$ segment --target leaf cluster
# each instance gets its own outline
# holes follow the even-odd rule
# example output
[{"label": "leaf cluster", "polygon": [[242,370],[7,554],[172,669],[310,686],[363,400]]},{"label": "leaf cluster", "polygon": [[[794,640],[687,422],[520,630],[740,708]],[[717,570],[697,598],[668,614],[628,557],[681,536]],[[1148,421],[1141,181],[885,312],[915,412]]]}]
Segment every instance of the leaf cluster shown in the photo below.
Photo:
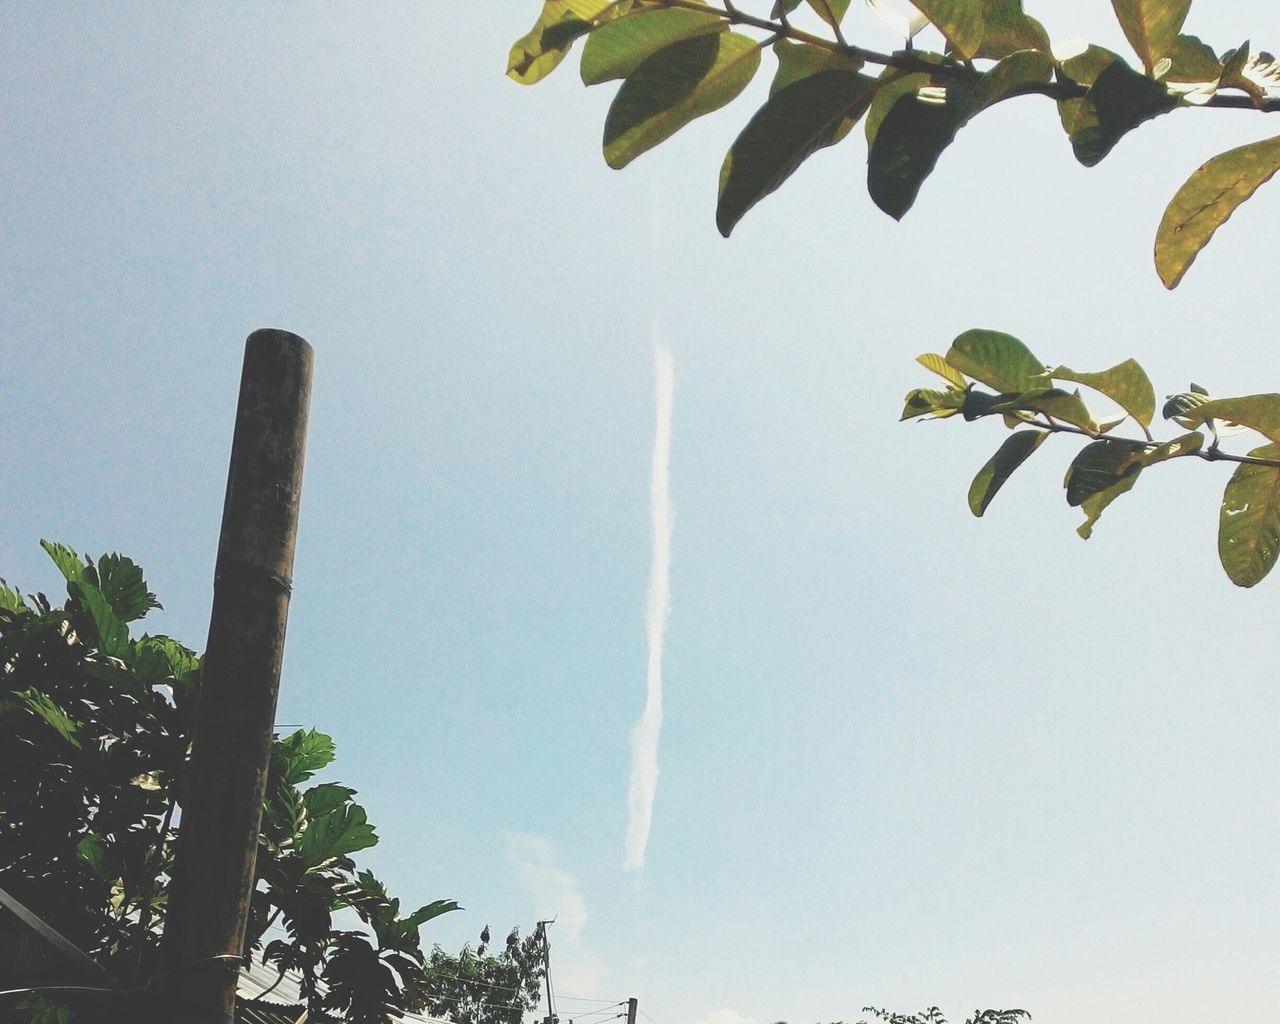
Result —
[{"label": "leaf cluster", "polygon": [[[1214,400],[1194,383],[1189,391],[1168,396],[1161,414],[1188,431],[1161,443],[1150,432],[1156,406],[1154,390],[1144,369],[1133,358],[1101,372],[1085,373],[1041,363],[1017,337],[991,330],[969,330],[957,337],[945,355],[924,354],[917,361],[944,380],[944,389],[915,389],[907,394],[901,419],[960,417],[968,422],[998,416],[1012,432],[975,476],[968,493],[969,510],[980,518],[1015,470],[1034,454],[1051,434],[1074,434],[1090,440],[1069,463],[1064,482],[1067,503],[1086,513],[1078,534],[1087,540],[1103,511],[1117,498],[1131,490],[1145,469],[1180,458],[1236,462],[1237,468],[1227,484],[1220,512],[1218,544],[1221,564],[1234,584],[1251,588],[1269,573],[1280,554],[1280,393]],[[1221,434],[1251,428],[1269,441],[1243,456],[1226,453],[1219,448]],[[1095,416],[1079,391],[1058,387],[1058,383],[1079,383],[1113,401],[1121,411],[1109,416]],[[1110,432],[1130,418],[1142,429],[1143,438],[1119,438]]]},{"label": "leaf cluster", "polygon": [[486,929],[479,946],[474,950],[467,944],[456,956],[434,946],[428,961],[425,983],[416,995],[422,1008],[432,1015],[463,1024],[520,1024],[526,1014],[537,1007],[540,995],[539,986],[545,974],[548,951],[545,929],[538,926],[531,935],[521,938],[518,928],[511,929],[499,954],[487,954]]},{"label": "leaf cluster", "polygon": [[[99,962],[127,989],[144,982],[160,941],[175,843],[201,670],[196,653],[164,635],[131,636],[129,625],[159,606],[136,563],[115,554],[87,560],[63,545],[42,543],[67,582],[67,602],[56,608],[44,594],[25,595],[0,580],[0,874],[8,891]],[[275,739],[264,802],[247,949],[280,969],[299,972],[312,1015],[339,1010],[348,1021],[382,1022],[398,1011],[424,1006],[428,964],[418,928],[458,905],[441,899],[406,913],[372,873],[358,868],[352,856],[376,844],[377,834],[349,786],[313,780],[335,757],[333,740],[313,729]],[[344,909],[354,910],[364,930],[337,927],[333,915]],[[38,999],[25,1011],[28,1017],[59,1012]],[[267,940],[268,929],[279,921],[285,937]]]},{"label": "leaf cluster", "polygon": [[[716,221],[727,237],[749,209],[778,188],[812,155],[847,138],[858,123],[865,125],[868,193],[879,208],[897,219],[907,214],[944,151],[970,120],[1004,100],[1033,93],[1052,99],[1075,156],[1086,167],[1099,163],[1127,133],[1147,121],[1180,108],[1228,105],[1280,110],[1280,65],[1267,53],[1254,53],[1247,41],[1220,54],[1183,29],[1191,0],[1113,0],[1112,7],[1139,63],[1099,46],[1055,50],[1042,23],[1024,11],[1021,0],[916,0],[915,5],[944,41],[939,53],[907,49],[886,55],[846,40],[843,24],[850,0],[806,0],[826,35],[799,29],[789,19],[802,0],[775,0],[766,14],[748,12],[729,0],[544,0],[537,22],[509,52],[508,76],[529,85],[551,73],[584,37],[579,73],[586,86],[620,82],[605,120],[603,150],[608,165],[620,169],[691,122],[736,100],[760,69],[764,50],[771,50],[777,63],[768,96],[739,134],[721,163]],[[1169,205],[1156,238],[1156,266],[1166,286],[1174,288],[1201,249],[1233,211],[1280,168],[1279,137],[1236,149],[1210,160],[1187,181]]]}]

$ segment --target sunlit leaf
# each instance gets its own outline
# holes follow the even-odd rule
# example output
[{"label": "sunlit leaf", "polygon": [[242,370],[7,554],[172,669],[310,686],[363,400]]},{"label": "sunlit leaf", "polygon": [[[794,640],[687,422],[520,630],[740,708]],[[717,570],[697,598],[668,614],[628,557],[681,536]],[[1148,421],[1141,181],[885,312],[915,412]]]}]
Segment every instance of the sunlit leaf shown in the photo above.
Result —
[{"label": "sunlit leaf", "polygon": [[885,212],[899,220],[914,203],[924,181],[933,170],[943,150],[952,142],[960,128],[982,111],[1000,101],[1024,92],[1028,86],[1048,82],[1053,67],[1050,58],[1039,51],[1025,50],[1012,54],[973,82],[952,82],[943,87],[941,103],[921,98],[920,91],[904,92],[900,84],[893,91],[901,93],[879,120],[873,133],[868,155],[868,190],[874,202]]},{"label": "sunlit leaf", "polygon": [[1213,158],[1199,168],[1178,191],[1164,213],[1155,241],[1155,260],[1158,273],[1167,288],[1175,288],[1200,251],[1239,206],[1280,170],[1280,136],[1234,149]]},{"label": "sunlit leaf", "polygon": [[981,517],[996,494],[1011,475],[1043,442],[1048,436],[1047,432],[1040,430],[1017,430],[1008,437],[994,455],[982,468],[972,482],[968,494],[968,504],[974,516]]},{"label": "sunlit leaf", "polygon": [[820,18],[833,28],[838,28],[850,4],[850,0],[807,0],[808,4]]},{"label": "sunlit leaf", "polygon": [[842,139],[866,110],[876,81],[852,70],[825,70],[795,81],[772,94],[735,140],[722,164],[716,218],[719,231],[727,237],[744,214],[761,199],[775,190],[812,154]]},{"label": "sunlit leaf", "polygon": [[622,15],[600,26],[588,38],[583,50],[580,68],[582,81],[588,85],[629,76],[649,57],[673,44],[699,35],[727,30],[727,22],[710,11],[702,12],[679,8],[659,9],[641,9]]},{"label": "sunlit leaf", "polygon": [[1001,59],[1019,50],[1036,49],[1049,53],[1050,41],[1042,23],[1024,13],[1022,0],[983,0],[984,28],[981,44],[975,55],[982,58]]},{"label": "sunlit leaf", "polygon": [[966,399],[966,392],[951,390],[916,389],[908,393],[904,401],[904,409],[899,421],[906,420],[922,416],[931,416],[935,418],[945,418],[959,412],[964,406]]},{"label": "sunlit leaf", "polygon": [[1116,498],[1132,489],[1139,473],[1135,472],[1121,478],[1102,490],[1094,493],[1082,501],[1081,507],[1086,516],[1085,522],[1076,528],[1078,535],[1086,540],[1091,537],[1093,528],[1102,513]]},{"label": "sunlit leaf", "polygon": [[977,54],[984,35],[984,5],[973,0],[911,0],[915,5],[944,36],[954,51],[961,57],[971,58]]},{"label": "sunlit leaf", "polygon": [[1165,86],[1135,71],[1117,55],[1100,47],[1091,46],[1082,54],[1061,63],[1063,74],[1088,89],[1084,97],[1059,100],[1059,115],[1078,160],[1086,166],[1094,166],[1108,154],[1125,134],[1146,121],[1175,108],[1179,101]]},{"label": "sunlit leaf", "polygon": [[297,851],[307,869],[311,870],[321,866],[336,858],[376,845],[378,840],[373,826],[368,823],[366,813],[358,804],[349,803],[309,821],[297,842]]},{"label": "sunlit leaf", "polygon": [[52,728],[70,744],[77,749],[81,749],[81,743],[78,737],[79,728],[76,722],[67,714],[65,710],[46,694],[33,688],[11,694],[30,711]]},{"label": "sunlit leaf", "polygon": [[778,67],[770,86],[770,95],[774,94],[806,78],[823,71],[856,72],[862,68],[862,62],[836,51],[812,44],[780,39],[773,44],[773,50],[778,62]]},{"label": "sunlit leaf", "polygon": [[760,46],[749,37],[735,33],[702,34],[675,44],[649,57],[624,81],[607,114],[604,135],[604,157],[611,168],[620,169],[644,152],[663,142],[686,124],[727,104],[745,88],[760,65]]},{"label": "sunlit leaf", "polygon": [[540,16],[532,29],[512,46],[508,59],[507,75],[521,84],[534,84],[552,72],[566,56],[574,41],[591,30],[593,19],[610,6],[607,0],[546,0]]},{"label": "sunlit leaf", "polygon": [[[1251,588],[1270,572],[1280,552],[1280,468],[1245,464],[1240,464],[1226,487],[1220,513],[1218,545],[1221,564],[1234,584]],[[1275,460],[1280,459],[1280,444],[1272,443],[1249,452],[1251,457]]]},{"label": "sunlit leaf", "polygon": [[15,589],[9,588],[3,579],[0,579],[0,610],[18,613],[25,611],[25,606],[20,592]]},{"label": "sunlit leaf", "polygon": [[1159,60],[1169,55],[1180,32],[1191,5],[1191,0],[1112,0],[1112,5],[1126,37],[1142,61],[1148,73]]},{"label": "sunlit leaf", "polygon": [[298,785],[332,762],[335,754],[335,749],[332,737],[314,730],[300,730],[278,741],[274,746],[274,755],[284,760],[282,778],[289,785]]},{"label": "sunlit leaf", "polygon": [[1195,36],[1182,34],[1177,37],[1167,55],[1171,61],[1170,70],[1163,76],[1165,81],[1174,82],[1216,82],[1222,71],[1222,67],[1214,51]]},{"label": "sunlit leaf", "polygon": [[1185,426],[1193,427],[1211,420],[1225,421],[1256,430],[1274,442],[1280,442],[1280,394],[1270,393],[1243,397],[1211,400],[1188,409],[1176,419]]},{"label": "sunlit leaf", "polygon": [[942,356],[930,352],[917,357],[917,362],[925,368],[947,380],[953,387],[962,391],[968,387],[968,382],[964,375],[947,363]]},{"label": "sunlit leaf", "polygon": [[311,787],[302,793],[302,801],[309,818],[316,818],[332,812],[348,803],[355,795],[355,790],[335,783],[327,783]]},{"label": "sunlit leaf", "polygon": [[961,372],[1001,392],[1021,393],[1044,389],[1042,375],[1044,366],[1019,339],[1007,334],[993,330],[973,329],[960,334],[952,344],[945,358],[947,363]]},{"label": "sunlit leaf", "polygon": [[1135,360],[1130,359],[1107,370],[1096,373],[1081,373],[1062,366],[1047,371],[1047,375],[1053,379],[1071,381],[1090,387],[1114,401],[1138,422],[1145,429],[1150,427],[1155,411],[1155,393],[1147,374]]}]

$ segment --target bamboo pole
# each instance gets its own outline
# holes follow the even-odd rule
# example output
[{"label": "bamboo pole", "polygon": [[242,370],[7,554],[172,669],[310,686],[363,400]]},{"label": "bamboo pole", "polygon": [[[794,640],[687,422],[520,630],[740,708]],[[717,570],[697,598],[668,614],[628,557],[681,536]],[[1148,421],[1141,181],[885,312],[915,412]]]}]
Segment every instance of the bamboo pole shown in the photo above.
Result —
[{"label": "bamboo pole", "polygon": [[252,891],[262,803],[269,762],[290,596],[314,352],[304,339],[282,330],[257,330],[247,338],[215,573],[213,603],[188,781],[184,797],[162,952],[163,973],[154,985],[171,1019],[196,1024],[231,1024],[234,1015],[235,989]]}]

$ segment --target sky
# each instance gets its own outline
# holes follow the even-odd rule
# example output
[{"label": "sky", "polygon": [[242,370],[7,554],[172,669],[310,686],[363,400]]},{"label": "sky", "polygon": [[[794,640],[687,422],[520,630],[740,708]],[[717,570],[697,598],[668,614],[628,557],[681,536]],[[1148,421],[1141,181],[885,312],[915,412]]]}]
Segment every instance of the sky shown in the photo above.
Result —
[{"label": "sky", "polygon": [[[28,591],[61,592],[39,539],[134,557],[165,606],[146,626],[203,648],[243,342],[253,328],[284,327],[309,339],[317,361],[279,722],[331,732],[339,749],[332,777],[355,787],[382,839],[366,860],[407,905],[454,897],[467,909],[429,923],[423,939],[450,948],[551,916],[552,972],[566,1021],[633,996],[650,1024],[770,1024],[857,1019],[861,1006],[1026,1007],[1040,1024],[1265,1019],[1280,998],[1280,839],[1273,581],[1238,591],[1217,566],[1215,522],[1228,467],[1177,463],[1147,473],[1082,542],[1060,484],[1075,446],[1052,438],[977,521],[965,506],[969,480],[1003,438],[999,423],[898,423],[904,393],[931,380],[913,360],[974,326],[1017,334],[1046,362],[1094,371],[1136,357],[1164,395],[1196,381],[1223,396],[1280,389],[1270,351],[1278,188],[1265,188],[1220,232],[1175,293],[1159,285],[1149,251],[1165,202],[1203,159],[1276,130],[1252,112],[1185,110],[1143,126],[1094,170],[1075,164],[1051,103],[1031,96],[997,106],[965,128],[900,224],[867,199],[861,133],[815,157],[722,240],[713,219],[722,154],[766,93],[772,57],[745,95],[616,173],[598,152],[612,87],[583,88],[572,61],[534,89],[504,78],[507,49],[537,17],[534,0],[479,4],[0,4],[0,576]],[[1216,48],[1280,43],[1272,4],[1200,2],[1186,25]],[[642,867],[628,854],[634,737],[656,682],[663,698]],[[1106,2],[1030,4],[1055,39],[1079,36],[1125,50]],[[856,4],[846,34],[887,50],[896,42]],[[665,478],[658,402],[665,356],[671,361]]]}]

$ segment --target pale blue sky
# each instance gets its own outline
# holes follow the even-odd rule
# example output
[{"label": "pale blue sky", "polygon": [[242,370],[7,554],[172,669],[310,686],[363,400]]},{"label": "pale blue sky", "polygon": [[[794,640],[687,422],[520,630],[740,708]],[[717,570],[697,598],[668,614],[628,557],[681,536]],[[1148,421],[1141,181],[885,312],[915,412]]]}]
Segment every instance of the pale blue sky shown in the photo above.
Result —
[{"label": "pale blue sky", "polygon": [[[58,589],[39,538],[137,558],[167,608],[153,625],[202,647],[243,339],[256,326],[283,326],[310,339],[318,358],[281,717],[335,734],[341,778],[357,788],[384,838],[368,859],[408,903],[452,896],[468,907],[425,933],[445,946],[559,913],[552,935],[556,985],[568,996],[638,1000],[658,1023],[852,1019],[862,1005],[1027,1006],[1042,1024],[1263,1019],[1280,997],[1274,581],[1238,592],[1217,567],[1214,531],[1226,468],[1177,464],[1149,472],[1082,543],[1059,486],[1074,446],[1052,439],[977,522],[964,505],[968,481],[1002,438],[998,424],[898,424],[902,394],[929,381],[912,359],[976,325],[1018,333],[1046,361],[1092,370],[1136,356],[1164,394],[1195,380],[1222,394],[1275,390],[1273,243],[1280,187],[1263,188],[1170,295],[1157,282],[1149,249],[1165,201],[1211,154],[1277,130],[1257,114],[1190,110],[1144,126],[1093,171],[1076,166],[1050,103],[1030,97],[995,108],[965,129],[900,225],[867,199],[860,137],[818,155],[723,241],[712,218],[720,157],[767,87],[771,57],[748,95],[615,174],[598,154],[610,89],[583,90],[572,63],[532,90],[503,77],[507,48],[537,16],[534,0],[495,4],[4,4],[0,8],[0,458],[5,486],[0,575],[27,589]],[[645,869],[622,872],[629,738],[643,701],[655,324],[674,354],[672,488],[675,522],[659,788]],[[1187,25],[1215,46],[1280,44],[1272,4],[1198,4]],[[1122,49],[1106,2],[1031,4],[1056,39],[1079,35]],[[849,34],[888,48],[893,42],[855,6]]]}]

